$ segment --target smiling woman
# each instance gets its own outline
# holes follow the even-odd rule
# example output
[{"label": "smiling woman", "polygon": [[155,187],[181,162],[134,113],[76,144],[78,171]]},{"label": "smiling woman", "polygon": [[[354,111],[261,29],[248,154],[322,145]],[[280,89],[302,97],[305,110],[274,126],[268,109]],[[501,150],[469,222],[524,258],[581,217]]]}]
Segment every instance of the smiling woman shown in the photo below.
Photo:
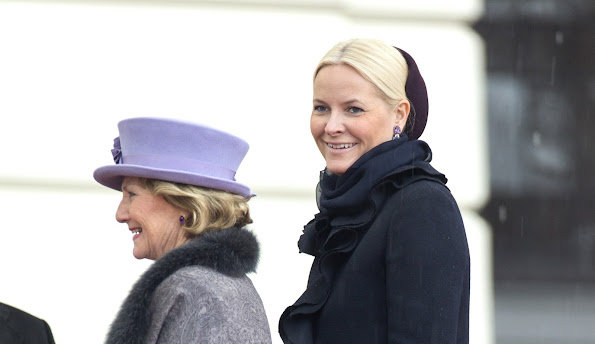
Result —
[{"label": "smiling woman", "polygon": [[354,68],[343,63],[322,68],[318,73],[314,81],[314,108],[311,120],[311,130],[318,147],[326,162],[328,171],[337,174],[343,174],[360,156],[382,143],[390,140],[395,126],[404,127],[409,113],[409,103],[406,99],[400,100],[396,106],[391,106],[379,96],[374,85],[362,77]]},{"label": "smiling woman", "polygon": [[306,290],[299,299],[282,314],[279,323],[279,331],[284,343],[420,343],[461,344],[469,342],[469,255],[464,227],[457,204],[445,184],[447,179],[430,165],[432,154],[428,145],[418,139],[425,127],[428,107],[426,87],[415,62],[410,55],[383,42],[365,39],[357,39],[339,43],[324,56],[315,71],[313,85],[313,108],[310,124],[311,132],[326,163],[317,190],[317,201],[320,212],[306,226],[298,244],[300,251],[315,256]]},{"label": "smiling woman", "polygon": [[116,214],[117,221],[128,225],[129,230],[133,233],[134,246],[133,253],[136,259],[147,258],[153,260],[159,259],[167,252],[185,243],[189,239],[181,228],[181,223],[174,220],[179,217],[183,219],[186,211],[175,207],[166,201],[163,197],[154,195],[150,190],[140,184],[139,178],[133,177],[124,177],[122,184],[122,191],[123,197]]},{"label": "smiling woman", "polygon": [[234,174],[248,149],[247,143],[237,137],[202,125],[166,119],[150,118],[135,118],[119,122],[120,136],[114,142],[113,156],[116,164],[97,169],[93,175],[99,183],[122,192],[122,199],[116,212],[117,221],[125,224],[133,234],[133,255],[138,259],[146,258],[156,261],[137,281],[113,323],[106,339],[106,343],[182,343],[215,342],[271,343],[270,331],[262,302],[251,281],[245,274],[255,271],[259,255],[259,245],[254,235],[244,227],[252,222],[247,203],[252,195],[247,187],[235,181]]}]

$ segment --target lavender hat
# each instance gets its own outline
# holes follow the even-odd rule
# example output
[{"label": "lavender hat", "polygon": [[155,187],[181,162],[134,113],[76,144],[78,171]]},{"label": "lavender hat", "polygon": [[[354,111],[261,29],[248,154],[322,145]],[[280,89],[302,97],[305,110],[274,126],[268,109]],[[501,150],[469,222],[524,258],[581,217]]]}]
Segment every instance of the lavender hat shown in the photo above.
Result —
[{"label": "lavender hat", "polygon": [[97,168],[93,175],[96,181],[105,186],[120,191],[123,178],[127,176],[150,178],[222,190],[241,195],[247,198],[251,196],[250,188],[235,181],[235,174],[249,147],[247,142],[230,134],[202,125],[170,119],[154,118],[132,118],[118,122],[119,137],[114,140],[114,148],[112,152],[116,164]]}]

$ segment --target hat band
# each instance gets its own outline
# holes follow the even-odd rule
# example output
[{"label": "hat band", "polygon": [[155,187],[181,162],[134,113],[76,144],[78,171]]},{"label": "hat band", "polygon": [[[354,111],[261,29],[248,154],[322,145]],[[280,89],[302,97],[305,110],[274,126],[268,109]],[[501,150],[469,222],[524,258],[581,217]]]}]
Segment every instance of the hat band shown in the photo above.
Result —
[{"label": "hat band", "polygon": [[197,160],[178,157],[172,157],[159,155],[143,154],[136,155],[123,155],[121,164],[137,165],[168,170],[174,170],[224,179],[235,181],[235,171],[226,168],[219,165],[208,162]]}]

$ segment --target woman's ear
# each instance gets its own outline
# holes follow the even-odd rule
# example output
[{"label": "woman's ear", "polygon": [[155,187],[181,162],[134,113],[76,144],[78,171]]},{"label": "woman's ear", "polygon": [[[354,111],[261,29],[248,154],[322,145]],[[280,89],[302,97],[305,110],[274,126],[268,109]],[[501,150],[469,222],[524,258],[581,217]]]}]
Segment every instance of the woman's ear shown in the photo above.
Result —
[{"label": "woman's ear", "polygon": [[404,99],[403,99],[396,105],[394,109],[395,117],[395,125],[397,125],[404,129],[407,122],[408,117],[410,113],[410,104],[408,100]]}]

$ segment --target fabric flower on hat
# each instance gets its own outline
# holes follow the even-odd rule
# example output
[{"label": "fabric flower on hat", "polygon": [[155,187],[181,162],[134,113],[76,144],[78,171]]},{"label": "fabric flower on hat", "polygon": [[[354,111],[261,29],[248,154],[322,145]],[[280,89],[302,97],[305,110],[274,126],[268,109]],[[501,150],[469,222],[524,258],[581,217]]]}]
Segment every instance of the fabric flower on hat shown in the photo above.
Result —
[{"label": "fabric flower on hat", "polygon": [[118,137],[114,139],[114,143],[113,147],[115,147],[111,150],[113,157],[113,158],[116,164],[121,164],[122,162],[122,155],[120,142],[120,138]]}]

